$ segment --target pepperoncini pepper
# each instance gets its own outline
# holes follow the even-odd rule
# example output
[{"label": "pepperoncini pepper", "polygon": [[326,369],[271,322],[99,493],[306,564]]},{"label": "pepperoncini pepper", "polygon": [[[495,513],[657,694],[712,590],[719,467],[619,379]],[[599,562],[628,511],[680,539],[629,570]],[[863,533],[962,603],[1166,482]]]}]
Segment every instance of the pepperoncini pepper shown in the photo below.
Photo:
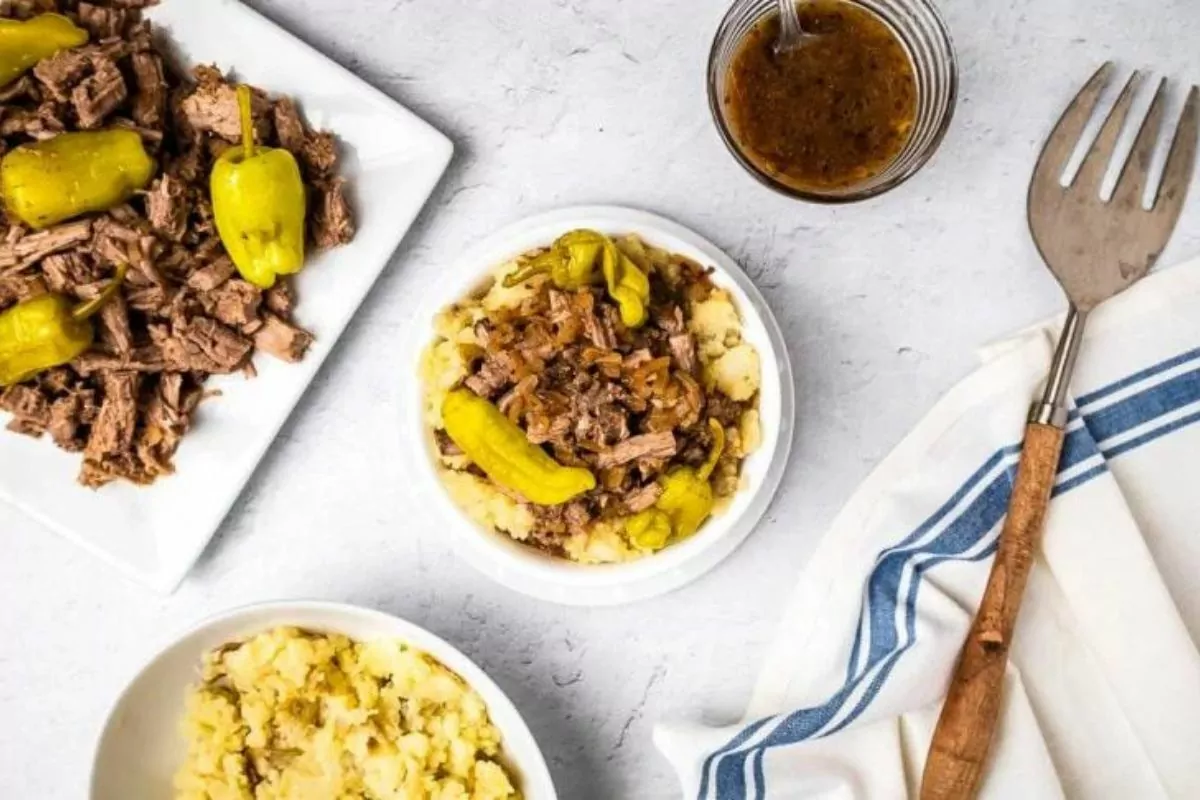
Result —
[{"label": "pepperoncini pepper", "polygon": [[711,514],[715,504],[715,498],[709,479],[725,448],[725,431],[717,420],[711,418],[709,422],[714,438],[714,444],[705,462],[697,469],[682,466],[671,471],[659,481],[663,491],[654,506],[633,516],[626,521],[626,533],[636,546],[649,550],[661,550],[671,539],[680,540],[693,536]]},{"label": "pepperoncini pepper", "polygon": [[597,278],[596,264],[602,253],[607,239],[597,232],[586,230],[576,230],[567,233],[557,239],[548,251],[538,256],[522,269],[508,276],[503,285],[511,288],[538,274],[548,274],[557,288],[573,291],[593,283]]},{"label": "pepperoncini pepper", "polygon": [[648,276],[644,273],[609,240],[603,255],[602,270],[606,283],[608,294],[618,303],[623,323],[628,328],[639,328],[647,319],[647,306],[650,296],[650,286]]},{"label": "pepperoncini pepper", "polygon": [[296,273],[303,267],[305,259],[305,223],[307,199],[303,180],[295,157],[285,149],[255,146],[250,87],[242,85],[237,90],[243,140],[241,147],[230,148],[216,161],[210,179],[210,189],[216,226],[222,242],[241,275],[248,281],[262,288],[272,288],[278,275]]},{"label": "pepperoncini pepper", "polygon": [[649,277],[620,251],[608,237],[592,230],[576,230],[563,235],[548,250],[505,279],[504,284],[508,288],[517,285],[536,275],[548,274],[557,288],[573,291],[603,280],[609,295],[619,306],[623,323],[630,328],[640,327],[646,321],[650,290]]},{"label": "pepperoncini pepper", "polygon": [[0,87],[7,86],[37,64],[41,60],[52,56],[63,50],[84,45],[88,40],[89,36],[87,31],[74,25],[67,17],[52,13],[45,13],[26,20],[0,19]]},{"label": "pepperoncini pepper", "polygon": [[588,469],[561,466],[539,447],[529,442],[522,430],[490,402],[465,389],[450,391],[443,403],[442,414],[446,432],[459,448],[496,483],[540,505],[559,505],[596,487],[596,479]]},{"label": "pepperoncini pepper", "polygon": [[148,185],[155,171],[155,163],[146,152],[139,134],[132,130],[112,130],[64,133],[50,139],[20,146],[6,154],[0,162],[0,193],[9,212],[34,229],[42,229],[82,214],[107,210],[120,204]]},{"label": "pepperoncini pepper", "polygon": [[95,299],[75,305],[65,296],[55,293],[47,293],[24,301],[0,314],[0,388],[29,379],[48,369],[68,363],[91,347],[95,334],[90,318],[102,309],[118,291],[126,273],[126,266],[120,265],[113,281]]}]

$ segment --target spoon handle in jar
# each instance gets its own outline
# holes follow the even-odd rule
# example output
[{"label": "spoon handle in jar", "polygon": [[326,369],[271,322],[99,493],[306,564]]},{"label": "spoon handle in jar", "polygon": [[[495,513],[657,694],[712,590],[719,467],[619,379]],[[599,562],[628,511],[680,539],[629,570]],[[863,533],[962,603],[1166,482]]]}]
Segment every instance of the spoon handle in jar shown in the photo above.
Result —
[{"label": "spoon handle in jar", "polygon": [[797,0],[778,0],[781,27],[779,44],[782,49],[788,49],[799,43],[803,36],[803,32],[797,7]]}]

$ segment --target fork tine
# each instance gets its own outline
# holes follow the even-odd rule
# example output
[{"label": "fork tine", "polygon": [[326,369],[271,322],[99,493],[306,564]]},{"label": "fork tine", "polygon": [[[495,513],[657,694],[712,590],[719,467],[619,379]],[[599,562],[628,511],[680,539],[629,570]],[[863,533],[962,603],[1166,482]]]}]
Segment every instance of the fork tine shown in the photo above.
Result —
[{"label": "fork tine", "polygon": [[1188,95],[1163,173],[1163,177],[1151,213],[1157,218],[1161,226],[1173,229],[1183,207],[1193,175],[1197,148],[1197,136],[1200,125],[1200,93],[1194,85]]},{"label": "fork tine", "polygon": [[1107,86],[1113,69],[1113,64],[1110,60],[1101,66],[1070,103],[1047,140],[1035,168],[1032,187],[1058,186],[1067,162],[1077,146],[1079,139],[1091,116],[1100,95]]},{"label": "fork tine", "polygon": [[1122,167],[1112,199],[1114,203],[1123,208],[1135,209],[1140,208],[1149,178],[1153,157],[1161,130],[1165,109],[1167,82],[1165,78],[1161,78],[1150,107],[1140,129],[1128,159]]},{"label": "fork tine", "polygon": [[1087,154],[1072,184],[1087,192],[1098,195],[1103,180],[1113,156],[1116,145],[1122,131],[1135,94],[1141,80],[1141,74],[1135,71],[1128,80],[1111,110],[1093,144]]}]

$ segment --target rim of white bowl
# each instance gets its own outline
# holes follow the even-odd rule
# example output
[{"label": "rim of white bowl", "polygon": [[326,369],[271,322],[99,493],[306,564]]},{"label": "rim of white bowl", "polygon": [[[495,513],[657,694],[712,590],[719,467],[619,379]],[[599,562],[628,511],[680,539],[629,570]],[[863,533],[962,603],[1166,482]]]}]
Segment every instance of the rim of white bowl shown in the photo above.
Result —
[{"label": "rim of white bowl", "polygon": [[[253,628],[259,632],[299,623],[288,621],[304,613],[328,613],[375,623],[395,631],[389,635],[430,655],[457,675],[481,696],[488,710],[489,718],[500,734],[504,761],[516,767],[520,774],[522,791],[525,797],[557,800],[557,793],[543,753],[527,723],[515,704],[485,671],[457,647],[425,628],[401,617],[379,610],[347,603],[321,600],[272,600],[241,605],[206,617],[174,635],[144,660],[107,709],[101,729],[95,738],[88,782],[88,797],[94,800],[101,748],[117,713],[130,692],[162,658],[183,641],[218,625],[235,622],[238,618],[277,613],[280,619]],[[321,632],[350,634],[330,627]],[[187,686],[180,686],[181,699]]]},{"label": "rim of white bowl", "polygon": [[[791,364],[780,326],[759,290],[734,260],[704,237],[660,215],[621,206],[575,206],[532,216],[496,232],[465,251],[431,293],[411,324],[405,368],[408,387],[402,398],[404,451],[408,453],[414,506],[428,515],[426,528],[450,533],[460,556],[478,570],[508,588],[539,599],[573,606],[608,606],[643,600],[668,593],[700,578],[735,551],[763,517],[775,495],[789,459],[795,424],[795,395]],[[713,282],[733,293],[742,320],[744,336],[759,350],[763,379],[759,408],[764,444],[747,459],[743,474],[752,475],[752,486],[736,494],[730,507],[704,525],[696,535],[649,557],[616,565],[582,565],[541,554],[503,534],[478,526],[452,501],[438,476],[422,417],[423,387],[419,376],[422,353],[433,338],[432,320],[439,312],[480,284],[496,266],[535,247],[545,246],[567,230],[586,227],[616,234],[635,233],[655,245],[693,258],[703,266],[714,268]]]}]

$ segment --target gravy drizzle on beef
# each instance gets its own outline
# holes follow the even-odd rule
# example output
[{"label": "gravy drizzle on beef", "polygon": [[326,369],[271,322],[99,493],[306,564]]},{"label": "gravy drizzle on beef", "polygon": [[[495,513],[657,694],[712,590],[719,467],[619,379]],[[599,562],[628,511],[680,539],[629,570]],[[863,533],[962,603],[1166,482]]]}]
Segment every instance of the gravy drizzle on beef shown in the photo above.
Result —
[{"label": "gravy drizzle on beef", "polygon": [[[209,374],[253,371],[251,359],[256,349],[288,362],[302,359],[313,338],[292,320],[295,298],[288,280],[265,292],[239,279],[216,234],[206,182],[215,158],[240,137],[235,88],[216,67],[200,66],[189,75],[174,70],[139,11],[156,0],[0,0],[0,15],[22,19],[48,11],[63,13],[91,32],[91,42],[40,61],[31,72],[0,92],[0,152],[63,132],[119,126],[137,131],[161,168],[149,188],[119,208],[33,233],[10,219],[0,218],[0,310],[48,290],[83,300],[97,295],[122,261],[131,267],[119,297],[96,318],[97,343],[70,365],[0,391],[0,409],[11,415],[8,429],[33,436],[47,435],[62,449],[84,453],[80,481],[95,488],[119,478],[145,484],[172,472],[174,452],[191,426]],[[252,107],[259,143],[291,150],[301,165],[311,196],[308,225],[312,245],[322,247],[346,243],[354,236],[354,222],[343,180],[337,174],[337,146],[331,134],[309,130],[294,102],[255,90]]]}]

